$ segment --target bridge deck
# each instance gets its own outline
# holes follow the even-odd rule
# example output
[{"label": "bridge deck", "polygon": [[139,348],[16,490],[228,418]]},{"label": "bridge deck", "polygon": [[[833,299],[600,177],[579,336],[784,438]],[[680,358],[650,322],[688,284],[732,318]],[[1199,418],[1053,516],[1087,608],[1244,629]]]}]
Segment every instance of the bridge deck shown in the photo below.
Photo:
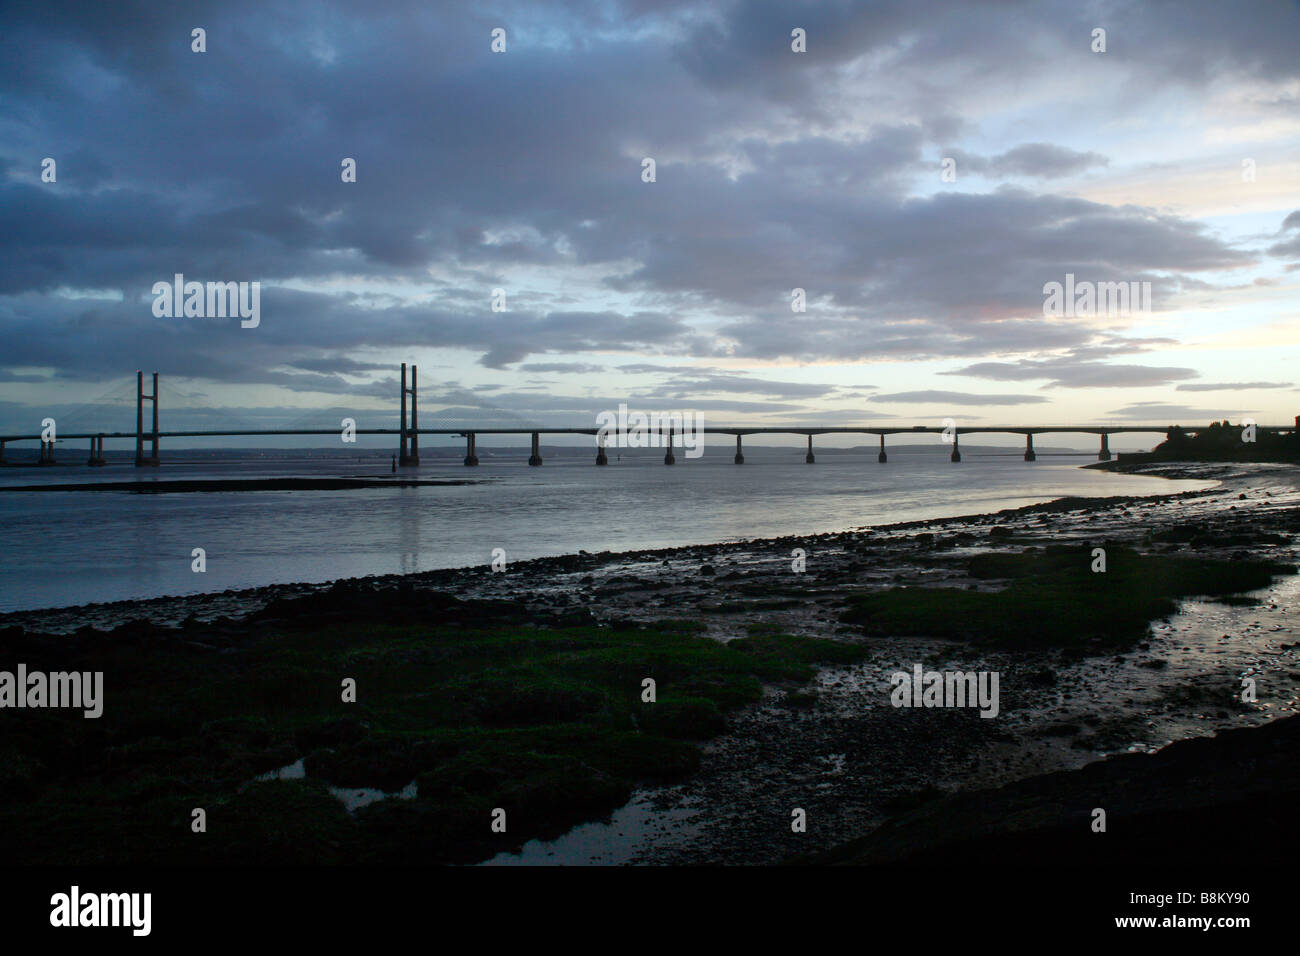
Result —
[{"label": "bridge deck", "polygon": [[[949,429],[939,426],[792,426],[702,426],[692,430],[692,434],[718,434],[733,435],[775,434],[821,435],[830,434],[859,434],[882,435],[939,433],[976,434],[994,433],[1032,435],[1059,433],[1089,434],[1154,433],[1164,434],[1175,429],[1191,434],[1206,430],[1205,426],[1145,425],[1007,426],[955,426]],[[525,434],[554,435],[573,434],[596,435],[602,430],[596,427],[569,428],[516,426],[504,428],[480,427],[406,429],[408,434],[465,436],[471,433],[479,435],[504,434]],[[324,429],[182,430],[158,431],[158,438],[335,435],[341,434],[342,428]],[[58,441],[97,438],[134,440],[137,436],[135,431],[57,433]],[[355,428],[357,435],[401,435],[399,428]],[[0,436],[0,442],[41,441],[42,435],[38,432],[33,434]],[[1295,425],[1275,426],[1256,425],[1256,432],[1288,433],[1297,430]],[[606,434],[619,434],[618,429],[607,429]],[[155,433],[145,430],[144,436],[149,439]]]}]

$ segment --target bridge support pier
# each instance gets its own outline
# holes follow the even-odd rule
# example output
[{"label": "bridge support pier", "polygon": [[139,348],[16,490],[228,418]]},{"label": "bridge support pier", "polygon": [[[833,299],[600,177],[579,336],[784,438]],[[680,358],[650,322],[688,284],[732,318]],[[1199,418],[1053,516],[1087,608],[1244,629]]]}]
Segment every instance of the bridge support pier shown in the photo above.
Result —
[{"label": "bridge support pier", "polygon": [[950,457],[950,461],[956,463],[962,461],[959,447],[958,438],[958,434],[954,429],[953,438],[953,448]]},{"label": "bridge support pier", "polygon": [[540,466],[544,463],[540,454],[539,441],[539,433],[533,432],[531,436],[531,454],[528,461],[529,466]]},{"label": "bridge support pier", "polygon": [[464,461],[464,466],[479,466],[479,460],[476,454],[476,438],[475,434],[471,432],[466,434],[467,444],[467,449]]},{"label": "bridge support pier", "polygon": [[670,427],[669,432],[664,461],[664,465],[671,465],[675,464],[675,458],[673,452],[674,429]]},{"label": "bridge support pier", "polygon": [[886,463],[888,459],[885,448],[885,436],[882,432],[880,436],[880,449],[878,455],[878,463]]},{"label": "bridge support pier", "polygon": [[734,460],[735,464],[740,465],[744,464],[745,460],[742,449],[742,436],[738,433],[736,436],[736,450]]},{"label": "bridge support pier", "polygon": [[[158,372],[153,372],[153,395],[145,395],[143,391],[143,373],[138,369],[137,374],[137,422],[135,467],[156,467],[160,465],[158,432]],[[151,434],[145,434],[143,426],[143,403],[146,399],[151,401],[153,413]],[[150,441],[151,453],[147,458],[144,453],[144,441]]]},{"label": "bridge support pier", "polygon": [[40,455],[38,463],[41,466],[51,466],[56,464],[54,453],[54,442],[41,440],[41,444]]},{"label": "bridge support pier", "polygon": [[1108,446],[1108,433],[1103,432],[1101,435],[1101,444],[1098,459],[1100,461],[1107,461],[1111,460],[1112,456]]},{"label": "bridge support pier", "polygon": [[106,462],[103,456],[103,435],[90,437],[90,452],[87,464],[92,467],[99,466],[104,466]]},{"label": "bridge support pier", "polygon": [[0,465],[6,464],[5,457],[5,442],[0,440]]},{"label": "bridge support pier", "polygon": [[815,464],[815,456],[813,452],[813,437],[811,433],[807,437],[807,445],[808,449],[805,459],[806,464]]},{"label": "bridge support pier", "polygon": [[598,435],[598,451],[596,459],[596,465],[601,466],[606,466],[608,462],[605,446],[604,435]]},{"label": "bridge support pier", "polygon": [[1024,460],[1027,462],[1031,462],[1036,461],[1036,454],[1033,445],[1033,437],[1032,433],[1026,433],[1026,446],[1024,454]]}]

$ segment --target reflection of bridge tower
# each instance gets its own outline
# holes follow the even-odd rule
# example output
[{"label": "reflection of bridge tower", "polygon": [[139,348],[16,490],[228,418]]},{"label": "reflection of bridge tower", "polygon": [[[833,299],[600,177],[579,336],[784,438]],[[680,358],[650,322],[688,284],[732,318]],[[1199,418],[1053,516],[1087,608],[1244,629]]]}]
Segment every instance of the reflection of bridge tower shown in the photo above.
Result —
[{"label": "reflection of bridge tower", "polygon": [[[401,413],[399,455],[399,465],[419,465],[417,378],[417,366],[411,365],[410,387],[407,386],[407,364],[401,363]],[[407,394],[410,394],[410,427],[408,431],[407,423]]]},{"label": "reflection of bridge tower", "polygon": [[[153,372],[153,392],[150,396],[143,393],[143,372],[137,370],[137,422],[135,463],[137,467],[148,466],[157,467],[160,463],[158,434],[159,430],[158,409],[158,372]],[[146,436],[143,426],[143,403],[146,399],[153,403],[152,433]],[[151,453],[149,457],[144,456],[144,443],[147,439],[151,444]]]}]

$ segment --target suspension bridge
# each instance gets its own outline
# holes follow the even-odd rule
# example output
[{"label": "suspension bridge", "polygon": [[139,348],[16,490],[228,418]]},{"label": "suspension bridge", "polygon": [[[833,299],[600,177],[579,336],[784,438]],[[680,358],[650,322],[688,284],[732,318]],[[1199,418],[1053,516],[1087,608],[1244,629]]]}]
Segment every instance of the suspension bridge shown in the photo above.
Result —
[{"label": "suspension bridge", "polygon": [[[744,464],[742,436],[761,434],[807,435],[806,463],[815,464],[813,441],[815,435],[846,434],[877,435],[880,443],[878,462],[887,462],[886,435],[937,433],[951,443],[950,461],[961,462],[960,436],[972,434],[1019,434],[1025,436],[1024,461],[1035,461],[1034,436],[1045,434],[1092,434],[1100,436],[1098,460],[1110,460],[1109,435],[1137,433],[1163,434],[1167,439],[1200,433],[1206,428],[1171,425],[1082,425],[928,426],[860,425],[847,426],[789,425],[763,426],[693,426],[688,430],[681,415],[672,416],[671,423],[636,431],[637,442],[628,442],[635,430],[625,426],[544,427],[518,421],[499,427],[460,424],[454,427],[421,428],[418,424],[417,367],[411,364],[402,363],[398,428],[351,428],[352,435],[397,435],[396,459],[404,467],[418,466],[420,435],[460,436],[466,440],[465,466],[478,466],[477,435],[531,435],[530,465],[541,466],[541,435],[590,435],[596,437],[596,465],[607,465],[606,443],[612,435],[617,447],[664,447],[666,465],[676,463],[675,447],[686,448],[687,436],[726,435],[735,437],[735,464]],[[160,442],[165,439],[226,437],[340,435],[344,428],[310,428],[306,427],[160,430],[158,372],[152,373],[152,390],[146,393],[144,373],[136,372],[136,431],[107,431],[90,429],[71,432],[56,428],[51,438],[46,432],[0,435],[0,464],[6,464],[5,449],[9,443],[40,442],[38,465],[55,465],[55,442],[88,440],[88,466],[104,466],[104,440],[134,440],[136,467],[158,467],[161,463]],[[1256,432],[1280,435],[1300,435],[1300,415],[1292,425],[1255,425]],[[150,405],[150,424],[146,428],[145,403]]]}]

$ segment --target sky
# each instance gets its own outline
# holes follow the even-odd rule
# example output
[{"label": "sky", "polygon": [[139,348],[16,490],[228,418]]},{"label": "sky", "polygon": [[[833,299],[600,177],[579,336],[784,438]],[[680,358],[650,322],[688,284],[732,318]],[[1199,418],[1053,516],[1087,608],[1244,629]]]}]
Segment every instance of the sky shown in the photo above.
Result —
[{"label": "sky", "polygon": [[[163,427],[329,427],[348,412],[365,428],[396,425],[399,362],[418,364],[423,426],[481,423],[591,427],[602,409],[694,410],[707,425],[1188,424],[1224,419],[1288,424],[1300,410],[1300,5],[1293,2],[714,2],[427,3],[400,0],[57,3],[10,1],[0,45],[0,433],[34,433],[48,414],[65,429],[133,427],[135,370],[161,373]],[[155,282],[259,282],[260,320],[155,315]],[[1045,285],[1074,281],[1150,283],[1150,307],[1113,315],[1048,315]]]}]

